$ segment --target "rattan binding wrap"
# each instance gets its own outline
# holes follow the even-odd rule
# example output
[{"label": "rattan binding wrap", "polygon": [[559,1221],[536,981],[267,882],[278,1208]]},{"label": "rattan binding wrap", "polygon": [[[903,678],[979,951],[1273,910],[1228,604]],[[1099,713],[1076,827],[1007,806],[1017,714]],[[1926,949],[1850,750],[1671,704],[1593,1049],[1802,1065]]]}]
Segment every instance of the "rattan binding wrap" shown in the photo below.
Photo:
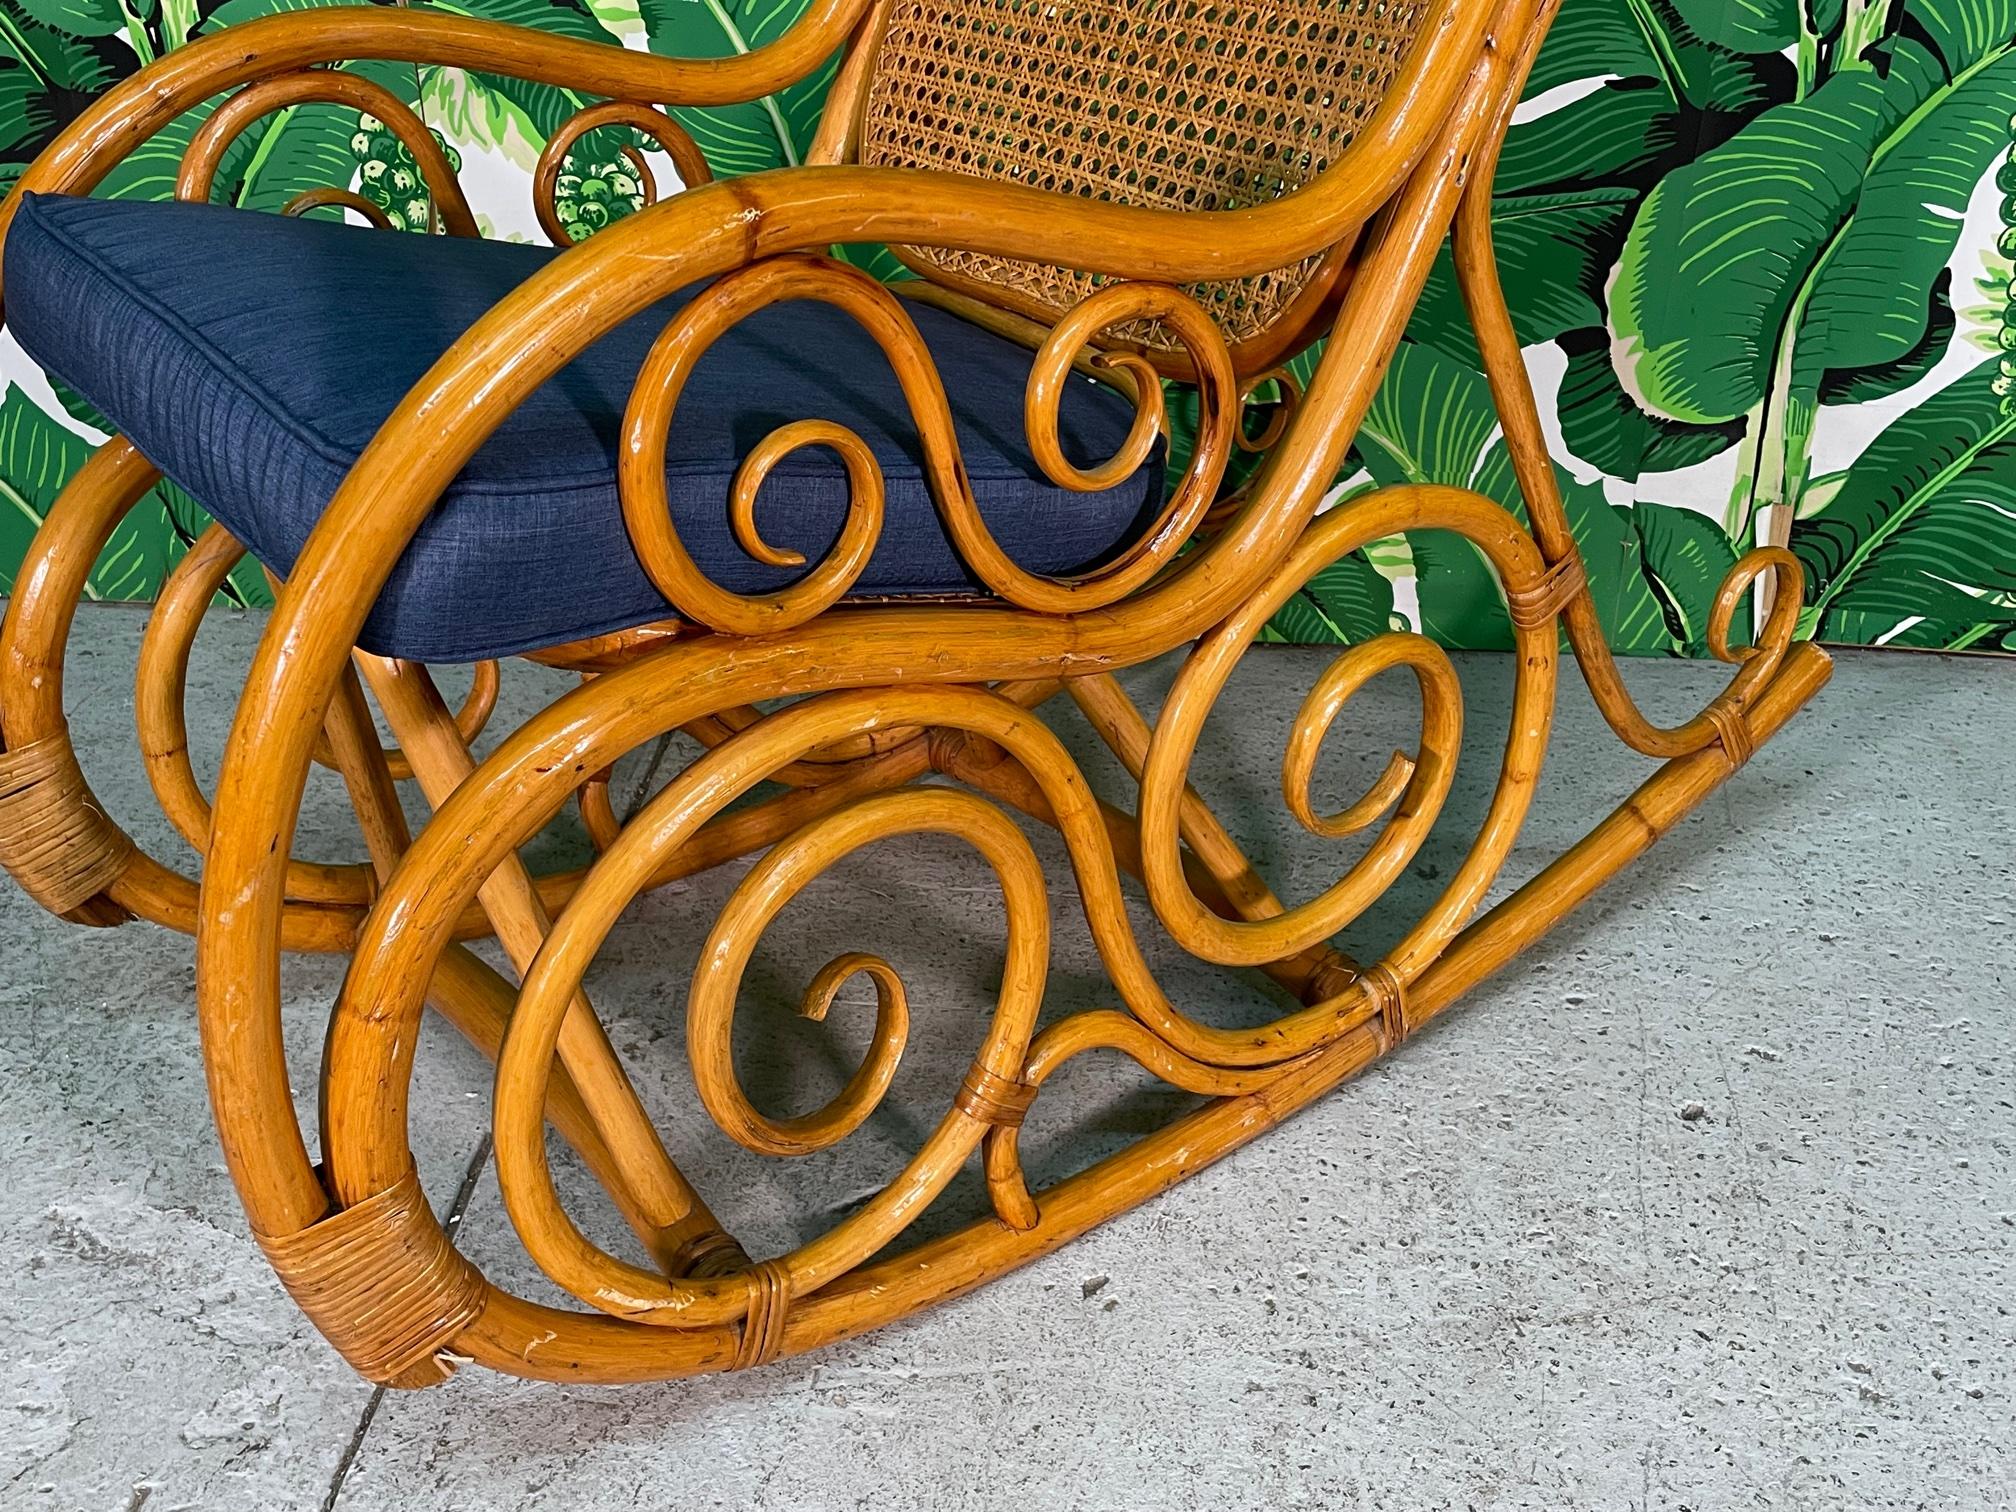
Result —
[{"label": "rattan binding wrap", "polygon": [[1413,1030],[1405,982],[1388,962],[1380,961],[1365,969],[1362,978],[1380,1023],[1385,1049],[1390,1050],[1403,1043]]},{"label": "rattan binding wrap", "polygon": [[780,1261],[772,1259],[759,1263],[745,1272],[749,1289],[749,1307],[739,1332],[731,1369],[743,1370],[769,1363],[776,1358],[781,1347],[791,1298],[789,1269]]},{"label": "rattan binding wrap", "polygon": [[439,1357],[482,1309],[486,1291],[480,1273],[455,1250],[427,1204],[416,1175],[410,1172],[394,1186],[363,1202],[333,1212],[307,1228],[288,1235],[253,1234],[280,1280],[307,1316],[360,1374],[379,1384],[410,1388],[433,1384],[448,1374],[453,1364]]},{"label": "rattan binding wrap", "polygon": [[1029,1082],[1002,1076],[978,1064],[970,1068],[955,1099],[955,1106],[963,1113],[983,1123],[999,1127],[1020,1127],[1039,1089]]},{"label": "rattan binding wrap", "polygon": [[[1208,0],[894,0],[865,107],[859,159],[865,163],[947,171],[1128,204],[1198,210],[1235,208],[1277,198],[1311,181],[1341,154],[1388,90],[1427,13],[1420,0],[1282,0],[1258,9]],[[956,285],[986,285],[1021,304],[1061,313],[1090,294],[1099,281],[1089,274],[962,251],[908,247],[902,254],[917,269]],[[1323,260],[1320,255],[1254,278],[1189,286],[1235,345],[1258,337],[1292,306]],[[1162,353],[1179,346],[1158,324],[1114,333]]]},{"label": "rattan binding wrap", "polygon": [[1707,709],[1707,716],[1716,729],[1719,742],[1733,767],[1740,768],[1748,762],[1754,753],[1755,745],[1746,717],[1740,708],[1718,700]]},{"label": "rattan binding wrap", "polygon": [[1509,618],[1514,626],[1528,629],[1540,627],[1562,614],[1570,601],[1587,590],[1587,575],[1579,554],[1572,552],[1557,561],[1533,584],[1525,588],[1507,588],[1506,597]]},{"label": "rattan binding wrap", "polygon": [[119,878],[133,853],[133,843],[93,799],[66,733],[0,751],[0,863],[29,895],[54,914],[70,915]]}]

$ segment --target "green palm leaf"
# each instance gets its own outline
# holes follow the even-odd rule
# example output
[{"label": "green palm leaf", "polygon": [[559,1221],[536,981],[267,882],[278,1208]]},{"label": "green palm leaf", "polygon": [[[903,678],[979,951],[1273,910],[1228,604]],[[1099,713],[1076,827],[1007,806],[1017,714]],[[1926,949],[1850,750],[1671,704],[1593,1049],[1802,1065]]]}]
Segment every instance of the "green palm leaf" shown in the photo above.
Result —
[{"label": "green palm leaf", "polygon": [[1860,367],[1829,370],[1822,379],[1819,391],[1820,402],[1831,404],[1855,404],[1888,397],[1911,387],[1926,378],[1942,361],[1958,324],[1950,296],[1951,270],[1942,266],[1934,275],[1928,294],[1923,296],[1923,332],[1915,344],[1897,358]]},{"label": "green palm leaf", "polygon": [[1627,78],[1656,78],[1662,74],[1659,50],[1665,37],[1647,29],[1634,7],[1609,0],[1564,0],[1529,76],[1525,93],[1528,98],[1580,80],[1611,75]]},{"label": "green palm leaf", "polygon": [[227,27],[278,14],[292,13],[344,4],[354,4],[356,0],[225,0],[222,4],[210,10],[198,29],[204,35]]},{"label": "green palm leaf", "polygon": [[[430,68],[424,70],[419,92],[427,104],[429,121],[454,138],[498,147],[529,171],[546,139],[592,99],[576,91],[501,74]],[[424,8],[538,30],[580,41],[616,45],[618,39],[592,7],[572,0],[423,0]]]},{"label": "green palm leaf", "polygon": [[[1561,423],[1576,454],[1624,477],[1704,460],[1735,443],[1742,425],[1692,425],[1638,408],[1608,368],[1607,290],[1634,217],[1663,168],[1680,164],[1697,143],[1730,135],[1729,119],[1753,115],[1790,84],[1790,65],[1774,55],[1745,56],[1705,39],[1667,0],[1568,0],[1544,47],[1528,93],[1613,74],[1603,86],[1512,129],[1498,170],[1493,219],[1507,297],[1522,345],[1558,338],[1569,349],[1572,372],[1559,400]],[[1480,361],[1444,255],[1436,268],[1413,326],[1414,333],[1472,362]],[[1600,340],[1606,353],[1600,363],[1584,355]]]},{"label": "green palm leaf", "polygon": [[[15,0],[21,11],[43,26],[56,32],[79,37],[106,37],[118,35],[127,30],[129,17],[119,0]],[[135,10],[144,11],[152,6],[138,5]]]},{"label": "green palm leaf", "polygon": [[[1468,486],[1476,476],[1486,448],[1498,428],[1484,376],[1430,347],[1405,342],[1399,349],[1359,430],[1355,451],[1379,484],[1434,483]],[[1510,644],[1510,626],[1497,580],[1478,550],[1468,540],[1445,530],[1410,531],[1422,632],[1450,647],[1499,649]]]},{"label": "green palm leaf", "polygon": [[1697,657],[1708,655],[1707,628],[1716,592],[1737,559],[1737,553],[1717,522],[1697,512],[1652,502],[1641,502],[1617,512],[1637,537],[1645,581],[1658,602],[1670,638],[1685,655]]},{"label": "green palm leaf", "polygon": [[349,144],[357,128],[357,111],[314,102],[274,113],[262,123],[254,149],[244,161],[234,194],[234,203],[245,209],[278,212],[299,193],[321,187],[348,188],[358,168]]},{"label": "green palm leaf", "polygon": [[610,42],[612,37],[599,20],[583,5],[570,0],[424,0],[422,8],[494,21],[585,41]]},{"label": "green palm leaf", "polygon": [[1357,443],[1375,477],[1383,483],[1430,483],[1468,487],[1478,471],[1486,447],[1499,427],[1485,376],[1429,347],[1410,342],[1401,344],[1362,422]]},{"label": "green palm leaf", "polygon": [[58,119],[45,84],[29,67],[17,60],[9,59],[0,64],[0,153],[11,153],[32,143],[37,144],[53,130]]},{"label": "green palm leaf", "polygon": [[2016,107],[2016,0],[1916,0],[1912,12],[1934,45],[1903,35],[1873,48],[1862,66],[1837,74],[1806,99],[1768,110],[1726,143],[1670,175],[1650,194],[1627,239],[1612,297],[1620,364],[1634,388],[1659,413],[1699,423],[1732,419],[1760,403],[1778,366],[1790,388],[1810,405],[1825,383],[1836,393],[1890,392],[1937,360],[1926,348],[1941,315],[1925,294],[1952,256],[1972,191],[2007,140],[2006,122]]},{"label": "green palm leaf", "polygon": [[1268,638],[1302,644],[1363,642],[1392,629],[1394,606],[1392,586],[1361,551],[1353,552],[1317,572],[1278,610],[1269,624]]},{"label": "green palm leaf", "polygon": [[499,153],[528,174],[534,168],[547,134],[534,122],[528,110],[498,86],[506,82],[494,76],[447,68],[423,69],[419,98],[421,116],[451,141],[466,144],[481,144]]},{"label": "green palm leaf", "polygon": [[[0,397],[0,564],[0,592],[10,591],[14,571],[59,493],[92,452],[92,444],[41,410],[19,386],[10,383]],[[115,530],[85,586],[88,598],[147,598],[157,590],[166,561],[159,530],[138,510],[130,512]]]},{"label": "green palm leaf", "polygon": [[2016,0],[1906,0],[1903,9],[1921,26],[1952,72],[1956,74],[2016,38]]},{"label": "green palm leaf", "polygon": [[1644,474],[1692,467],[1721,454],[1743,436],[1742,422],[1697,426],[1646,413],[1621,387],[1611,359],[1611,344],[1606,332],[1598,329],[1564,334],[1559,343],[1569,359],[1555,400],[1564,443],[1572,455],[1614,477],[1634,482]]},{"label": "green palm leaf", "polygon": [[1897,132],[1877,147],[1851,221],[1816,277],[1799,340],[1803,368],[1854,369],[1896,362],[1909,356],[1926,336],[1929,318],[1925,292],[1953,256],[1973,189],[2009,143],[2008,121],[2016,111],[2016,38],[2006,38],[1948,80],[1935,57],[1912,40],[1900,40],[1893,51],[1893,74],[1911,73],[1922,85],[1922,98]]},{"label": "green palm leaf", "polygon": [[1795,314],[1800,272],[1813,266],[1850,212],[1875,147],[1915,104],[1909,84],[1861,70],[1832,77],[1809,98],[1766,110],[1733,138],[1670,174],[1648,195],[1627,236],[1612,292],[1612,318],[1620,344],[1618,359],[1633,388],[1654,410],[1694,424],[1713,424],[1741,417],[1763,398],[1775,358],[1775,336]]},{"label": "green palm leaf", "polygon": [[[1791,66],[1772,49],[1759,52],[1720,44],[1695,27],[1671,0],[1565,0],[1528,81],[1528,98],[1565,84],[1612,76],[1623,81],[1648,81],[1661,87],[1673,109],[1720,115],[1752,113],[1789,92]],[[1718,8],[1724,0],[1705,0]]]},{"label": "green palm leaf", "polygon": [[1777,53],[1795,44],[1801,35],[1801,0],[1673,0],[1675,8],[1695,33],[1718,46],[1740,53]]},{"label": "green palm leaf", "polygon": [[[836,60],[815,71],[813,78],[789,87],[764,101],[702,110],[677,109],[673,112],[692,135],[719,176],[736,176],[800,162],[814,132]],[[751,51],[784,35],[802,15],[808,0],[640,0],[639,7],[653,52],[686,57],[721,57]]]},{"label": "green palm leaf", "polygon": [[1659,82],[1636,80],[1610,84],[1519,126],[1508,134],[1494,183],[1497,194],[1517,194],[1582,185],[1614,187],[1674,153],[1680,142],[1682,119],[1669,92]]},{"label": "green palm leaf", "polygon": [[1808,623],[1826,639],[1839,634],[1835,614],[1850,611],[1972,622],[2016,619],[2016,610],[1983,602],[1983,596],[2016,594],[2016,417],[2004,416],[1989,384],[1995,363],[1990,359],[1889,425],[1856,462],[1844,484],[1823,509],[1793,525],[1791,542],[1808,573]]},{"label": "green palm leaf", "polygon": [[0,0],[0,150],[12,160],[8,183],[90,97],[110,86],[122,71],[117,61],[122,44],[53,30],[12,8],[11,0]]},{"label": "green palm leaf", "polygon": [[[1626,187],[1499,198],[1493,202],[1493,237],[1500,275],[1519,341],[1526,346],[1603,323],[1602,290],[1640,194]],[[1410,325],[1410,333],[1478,367],[1482,361],[1455,279],[1453,261],[1446,248],[1436,262]]]},{"label": "green palm leaf", "polygon": [[[1471,488],[1500,502],[1523,521],[1527,517],[1484,376],[1430,347],[1408,342],[1400,348],[1358,434],[1357,453],[1379,483],[1436,483]],[[1592,596],[1613,646],[1628,652],[1660,652],[1671,648],[1660,607],[1643,581],[1637,539],[1608,505],[1600,486],[1579,483],[1557,467],[1555,478],[1588,572]],[[1511,645],[1511,628],[1499,582],[1474,544],[1448,531],[1431,530],[1408,533],[1416,568],[1422,631],[1448,645],[1500,650]]]}]

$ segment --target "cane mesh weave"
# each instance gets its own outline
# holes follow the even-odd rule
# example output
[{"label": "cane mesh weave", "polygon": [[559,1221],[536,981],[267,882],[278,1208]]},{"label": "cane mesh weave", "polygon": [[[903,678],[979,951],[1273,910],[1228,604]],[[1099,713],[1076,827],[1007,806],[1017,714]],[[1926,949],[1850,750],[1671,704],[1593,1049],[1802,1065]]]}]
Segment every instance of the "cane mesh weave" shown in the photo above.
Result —
[{"label": "cane mesh weave", "polygon": [[[1134,205],[1197,210],[1231,209],[1275,199],[1308,183],[1339,157],[1390,88],[1428,10],[1424,0],[1130,0],[894,0],[864,112],[861,161],[946,171]],[[1054,312],[1067,309],[1097,287],[1093,275],[955,250],[908,249],[912,262],[961,280],[1001,287]],[[1192,287],[1233,344],[1258,336],[1289,307],[1321,261],[1319,256],[1262,275]],[[1167,351],[1174,339],[1153,328],[1120,334]]]}]

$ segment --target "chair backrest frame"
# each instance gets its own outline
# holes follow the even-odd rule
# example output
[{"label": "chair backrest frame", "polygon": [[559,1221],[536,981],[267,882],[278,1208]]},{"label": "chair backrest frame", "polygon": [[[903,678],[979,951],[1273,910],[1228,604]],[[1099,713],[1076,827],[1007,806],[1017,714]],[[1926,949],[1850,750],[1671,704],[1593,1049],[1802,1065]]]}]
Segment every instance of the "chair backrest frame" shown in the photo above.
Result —
[{"label": "chair backrest frame", "polygon": [[[1391,130],[1375,131],[1427,70],[1468,71],[1475,51],[1439,46],[1453,14],[1479,0],[1043,0],[880,0],[864,22],[828,106],[847,123],[839,156],[865,164],[946,171],[1132,204],[1205,211],[1256,205],[1297,193],[1334,174],[1390,172]],[[1362,226],[1326,248],[1271,272],[1188,288],[1218,320],[1242,376],[1272,368],[1323,334],[1348,283]],[[1076,270],[967,253],[898,246],[895,254],[917,274],[960,296],[1050,324],[1101,282]],[[1111,333],[1102,344],[1143,354],[1169,377],[1193,377],[1187,357],[1168,332],[1145,325]]]}]

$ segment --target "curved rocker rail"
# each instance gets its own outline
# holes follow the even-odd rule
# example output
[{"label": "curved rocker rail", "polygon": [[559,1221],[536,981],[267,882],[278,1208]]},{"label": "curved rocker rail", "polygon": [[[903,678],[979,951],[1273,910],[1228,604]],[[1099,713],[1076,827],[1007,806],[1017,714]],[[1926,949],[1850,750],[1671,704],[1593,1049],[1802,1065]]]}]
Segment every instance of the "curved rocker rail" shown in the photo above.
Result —
[{"label": "curved rocker rail", "polygon": [[[196,933],[206,1066],[222,1143],[257,1239],[303,1309],[362,1374],[401,1387],[436,1383],[464,1359],[547,1379],[638,1380],[757,1365],[952,1297],[1054,1247],[1237,1147],[1387,1052],[1566,914],[1721,784],[1826,681],[1826,656],[1791,641],[1798,567],[1779,551],[1744,557],[1722,588],[1709,643],[1736,673],[1695,719],[1661,730],[1638,712],[1606,652],[1491,257],[1489,178],[1553,0],[1444,0],[1346,157],[1293,195],[1230,212],[1146,210],[937,173],[846,167],[847,111],[806,168],[688,187],[554,260],[476,324],[411,392],[358,461],[301,553],[253,663],[212,806],[190,776],[179,699],[196,613],[239,549],[221,530],[198,544],[149,627],[142,741],[165,808],[206,858],[202,889],[141,854],[90,799],[62,723],[61,656],[84,572],[154,472],[123,440],[98,454],[50,513],[0,637],[0,813],[37,823],[1,857],[57,913],[101,924],[133,912]],[[615,918],[643,890],[726,857],[765,849],[714,925],[690,994],[688,1051],[700,1104],[731,1139],[780,1158],[828,1148],[861,1127],[889,1088],[914,1010],[891,962],[850,952],[813,974],[801,1011],[817,1019],[857,975],[874,985],[877,1021],[864,1062],[828,1107],[780,1121],[751,1105],[728,1053],[740,975],[769,920],[836,860],[883,834],[953,834],[979,850],[1002,888],[1009,930],[996,1010],[942,1116],[898,1178],[857,1212],[794,1252],[753,1263],[672,1163],[580,987]],[[439,494],[509,411],[600,334],[672,292],[709,278],[648,359],[627,413],[621,502],[641,563],[687,621],[551,653],[585,679],[476,763],[466,743],[489,698],[481,684],[461,731],[422,668],[352,653],[368,609]],[[1382,961],[1353,963],[1327,943],[1406,870],[1449,793],[1464,718],[1453,666],[1421,636],[1388,634],[1340,653],[1298,711],[1283,767],[1284,803],[1318,837],[1377,831],[1353,868],[1314,899],[1290,906],[1271,893],[1186,781],[1201,724],[1261,623],[1312,574],[1373,539],[1430,526],[1466,536],[1497,572],[1515,630],[1516,690],[1496,788],[1479,834],[1443,892]],[[711,340],[752,310],[789,297],[827,300],[864,325],[898,371],[948,535],[993,598],[965,606],[866,607],[846,600],[880,530],[882,478],[858,436],[815,417],[780,428],[746,460],[727,507],[745,551],[783,566],[756,523],[763,478],[797,446],[830,447],[846,464],[852,495],[838,545],[788,590],[730,594],[701,575],[672,528],[662,451],[685,375]],[[342,94],[406,139],[450,232],[474,228],[447,161],[400,108],[312,66],[361,54],[496,68],[606,93],[562,137],[614,122],[652,131],[677,160],[690,145],[657,106],[751,98],[808,72],[845,41],[841,94],[857,89],[884,5],[817,0],[797,31],[747,57],[705,64],[648,58],[445,17],[327,10],[250,25],[181,51],[102,102],[23,178],[24,188],[88,189],[125,150],[194,102],[242,85],[193,149],[183,188],[199,195],[232,130],[272,103]],[[1110,279],[1044,333],[1024,406],[1032,453],[1060,487],[1098,489],[1138,468],[1164,425],[1154,365],[1107,340],[1143,320],[1180,335],[1206,420],[1189,472],[1143,536],[1092,575],[1031,576],[994,545],[966,488],[941,383],[898,300],[820,252],[859,240],[1085,267]],[[1451,225],[1458,267],[1533,524],[1463,489],[1389,487],[1316,516]],[[585,1311],[548,1308],[498,1289],[452,1248],[419,1188],[405,1134],[418,1019],[431,1003],[497,1060],[494,1133],[505,1204],[530,1255]],[[1247,394],[1262,384],[1179,285],[1262,272],[1350,241],[1355,253],[1317,373],[1272,419],[1259,472],[1235,495],[1220,494]],[[1608,722],[1661,766],[1625,804],[1510,898],[1477,916],[1524,820],[1547,744],[1563,630]],[[1017,1142],[1051,1075],[1091,1050],[1114,1050],[1209,1103],[1133,1147],[1045,1190],[1028,1188]],[[1321,815],[1308,791],[1319,745],[1366,680],[1401,668],[1420,685],[1421,736],[1357,803]],[[1136,875],[1170,936],[1199,959],[1270,973],[1297,1003],[1260,1029],[1223,1030],[1168,998],[1139,949],[1122,903],[1121,872]],[[1049,886],[1008,807],[1055,825],[1068,847],[1078,901],[1120,1004],[1035,1029],[1049,955]],[[354,951],[325,1045],[319,1168],[296,1121],[281,1045],[277,974],[282,949]],[[372,855],[369,867],[313,868],[289,858],[300,798],[317,753],[343,773]],[[1137,423],[1116,458],[1081,469],[1056,444],[1057,394],[1072,370],[1098,373],[1136,400]],[[639,1238],[648,1265],[597,1246],[563,1209],[546,1164],[547,1121],[579,1149]],[[1135,813],[1101,802],[1036,709],[1063,690],[1138,783]],[[707,749],[624,825],[608,809],[606,775],[619,757],[679,728]],[[993,1212],[960,1232],[872,1261],[978,1151]],[[585,871],[532,880],[517,847],[578,801],[601,854]],[[1190,655],[1152,727],[1109,674],[1188,643]],[[1778,591],[1755,647],[1732,647],[1731,621],[1766,573]],[[397,766],[423,783],[437,816],[414,836],[391,793]],[[516,988],[456,942],[493,930],[524,978]],[[368,683],[402,743],[381,749],[362,692]],[[729,805],[766,780],[786,794],[730,815]],[[913,786],[934,770],[964,786]]]}]

